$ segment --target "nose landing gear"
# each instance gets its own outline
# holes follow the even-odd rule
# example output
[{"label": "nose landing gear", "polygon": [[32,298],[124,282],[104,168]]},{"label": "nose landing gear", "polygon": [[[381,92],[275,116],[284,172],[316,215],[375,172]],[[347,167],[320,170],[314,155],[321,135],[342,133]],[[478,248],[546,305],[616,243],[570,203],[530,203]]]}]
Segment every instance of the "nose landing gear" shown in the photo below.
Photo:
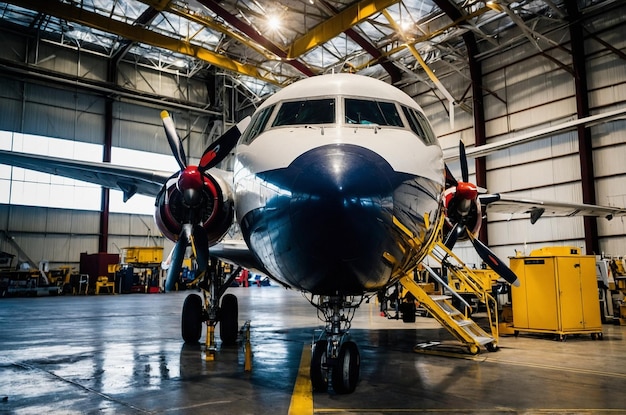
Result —
[{"label": "nose landing gear", "polygon": [[364,297],[330,296],[313,296],[309,301],[317,308],[326,324],[324,331],[320,337],[325,337],[316,341],[313,346],[310,370],[311,383],[314,391],[328,391],[329,384],[337,394],[348,394],[354,391],[358,383],[360,371],[360,354],[356,343],[349,339],[349,330],[354,313],[362,301]]}]

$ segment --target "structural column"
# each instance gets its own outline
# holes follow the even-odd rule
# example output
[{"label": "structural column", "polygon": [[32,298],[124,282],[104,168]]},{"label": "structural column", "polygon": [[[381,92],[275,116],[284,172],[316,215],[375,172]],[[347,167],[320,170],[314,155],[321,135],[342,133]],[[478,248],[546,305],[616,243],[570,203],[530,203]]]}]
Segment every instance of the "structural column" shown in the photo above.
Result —
[{"label": "structural column", "polygon": [[[108,247],[109,221],[110,189],[103,187],[102,188],[100,219],[100,233],[98,245],[98,252],[108,252]],[[103,162],[111,162],[113,114],[113,100],[109,98],[105,98],[105,125],[103,153]]]},{"label": "structural column", "polygon": [[[484,103],[482,87],[482,70],[481,65],[475,57],[478,53],[477,46],[473,33],[466,33],[463,36],[467,49],[472,89],[473,109],[473,119],[475,139],[475,147],[486,145],[486,131],[485,124]],[[479,157],[475,159],[476,182],[477,186],[487,188],[486,165],[486,161],[485,157]],[[488,239],[487,226],[482,226],[480,230],[479,239],[488,246]]]},{"label": "structural column", "polygon": [[[470,72],[472,90],[475,146],[486,145],[486,134],[485,125],[484,104],[482,86],[482,71],[480,62],[475,58],[479,52],[474,34],[470,31],[463,35],[463,39],[466,45]],[[459,9],[447,0],[435,0],[435,2],[448,17],[453,21],[457,21],[463,17]],[[487,188],[486,177],[486,164],[484,156],[475,160],[476,176],[476,184],[481,187]],[[480,232],[479,239],[488,246],[487,226],[482,226]]]},{"label": "structural column", "polygon": [[[590,115],[588,96],[588,91],[583,30],[581,23],[582,17],[577,6],[577,2],[566,2],[569,19],[571,23],[569,27],[574,76],[577,116],[580,119]],[[578,139],[583,203],[596,204],[595,179],[593,164],[593,151],[590,128],[580,125],[576,130]],[[584,217],[584,234],[586,250],[586,254],[600,254],[597,224],[596,217]]]}]

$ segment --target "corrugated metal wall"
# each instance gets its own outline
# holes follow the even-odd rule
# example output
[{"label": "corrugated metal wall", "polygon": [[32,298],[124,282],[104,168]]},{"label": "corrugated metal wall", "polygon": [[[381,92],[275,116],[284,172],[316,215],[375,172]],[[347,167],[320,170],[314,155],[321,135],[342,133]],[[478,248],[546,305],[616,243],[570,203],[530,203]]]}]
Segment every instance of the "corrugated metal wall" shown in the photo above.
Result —
[{"label": "corrugated metal wall", "polygon": [[[533,45],[525,43],[521,46],[508,48],[497,55],[482,60],[487,142],[494,142],[551,126],[576,118],[576,102],[573,75],[545,56]],[[531,198],[582,203],[582,193],[577,134],[568,132],[501,151],[487,157],[487,184],[489,192],[506,192]],[[585,45],[590,107],[593,115],[622,107],[626,104],[626,65],[623,58],[592,37],[587,36],[590,32],[619,51],[626,48],[623,26],[626,21],[626,6],[584,22],[588,30]],[[583,218],[542,218],[533,226],[528,219],[511,218],[503,215],[489,214],[488,219],[489,245],[503,258],[515,255],[515,251],[527,252],[540,246],[561,245],[584,246]],[[626,120],[615,120],[591,128],[597,203],[626,207]],[[473,119],[457,107],[455,127],[451,128],[443,105],[434,98],[434,93],[423,85],[415,85],[408,91],[425,110],[432,121],[444,148],[456,147],[460,138],[469,146],[474,144]],[[626,255],[626,219],[611,220],[598,219],[601,251],[608,255]],[[554,48],[543,43],[546,54],[571,68],[571,61],[568,29],[549,32],[549,37],[564,48]],[[468,86],[469,72],[460,75],[455,73],[441,80],[455,97],[462,97]],[[467,262],[479,264],[480,260],[466,243],[456,249]],[[454,173],[460,176],[459,163],[449,164]],[[470,159],[470,172],[473,180],[474,164]],[[442,66],[437,73],[451,72]]]},{"label": "corrugated metal wall", "polygon": [[[0,205],[0,229],[5,230],[15,243],[36,263],[43,260],[49,261],[51,267],[68,264],[78,267],[81,252],[96,253],[98,248],[99,226],[99,212],[57,209],[38,207]],[[120,253],[122,249],[131,246],[164,246],[164,255],[168,254],[174,245],[161,236],[151,216],[124,214],[111,214],[109,226],[109,244],[107,253]],[[16,254],[18,253],[2,234],[0,238],[0,251]]]},{"label": "corrugated metal wall", "polygon": [[[492,142],[560,123],[575,118],[574,80],[571,74],[544,56],[532,45],[525,43],[482,60],[487,138]],[[0,129],[37,134],[102,144],[103,140],[104,98],[75,90],[59,89],[32,84],[15,78],[0,78]],[[564,133],[496,153],[487,157],[487,181],[491,192],[510,192],[530,197],[577,202],[582,201],[577,139],[574,133]],[[80,252],[93,252],[97,249],[98,213],[15,206],[0,206],[0,227],[9,231],[24,250],[35,260],[47,259],[55,263],[77,262]],[[505,257],[545,245],[584,245],[582,218],[552,219],[542,218],[535,226],[524,220],[490,215],[488,228],[490,244],[499,256]],[[592,128],[597,203],[626,206],[626,120],[616,120]],[[585,43],[591,108],[594,114],[626,104],[626,66],[622,57],[589,36]],[[160,125],[159,108],[120,100],[114,103],[113,146],[170,154]],[[122,85],[139,91],[199,102],[209,102],[206,84],[124,63],[120,68],[118,82]],[[469,146],[474,144],[473,115],[456,107],[455,125],[451,127],[445,105],[437,97],[438,92],[425,83],[417,83],[406,90],[425,110],[434,125],[444,148],[456,147],[460,138]],[[29,61],[38,63],[42,67],[96,80],[105,79],[105,58],[84,54],[74,49],[61,49],[49,44],[40,44],[36,51],[30,50]],[[156,233],[151,217],[111,214],[109,253],[125,246],[146,245]],[[211,125],[206,117],[179,110],[172,111],[181,136],[186,137],[186,151],[193,157],[199,157],[206,145],[205,136]],[[626,48],[623,26],[626,20],[626,6],[585,23],[586,27],[611,46],[622,51]],[[601,249],[608,254],[626,254],[626,225],[622,219],[602,220],[598,221]],[[459,73],[449,70],[449,64],[432,65],[442,75],[441,80],[454,97],[464,97],[469,86],[469,72]],[[544,45],[545,53],[566,65],[571,65],[567,29],[546,34],[566,49]],[[3,33],[6,50],[12,50],[11,58],[23,63],[27,57],[25,41],[18,36]],[[461,244],[457,250],[469,262],[479,262],[472,250]],[[4,241],[0,241],[0,249],[13,252]],[[458,163],[451,163],[451,169],[459,175]],[[470,162],[470,174],[475,171]]]},{"label": "corrugated metal wall", "polygon": [[[0,77],[0,130],[12,131],[98,144],[104,144],[105,97],[79,88],[55,87],[23,80],[17,77]],[[0,205],[0,230],[6,231],[33,261],[48,260],[52,268],[66,263],[77,267],[81,252],[95,253],[98,249],[99,227],[99,212],[94,212],[37,207]],[[139,104],[122,98],[115,101],[113,107],[113,146],[171,155],[161,122],[160,111],[167,108],[172,113],[189,156],[198,159],[206,147],[206,132],[212,128],[214,117],[150,104]],[[19,62],[37,62],[37,67],[77,76],[84,80],[104,81],[106,76],[107,59],[70,48],[62,48],[40,41],[35,49],[27,47],[26,40],[12,33],[2,32],[2,38],[6,47],[16,52],[9,57]],[[123,63],[120,67],[118,78],[119,83],[138,92],[156,93],[172,98],[209,105],[206,83],[152,70],[148,67]],[[130,246],[163,246],[166,256],[174,245],[160,235],[152,216],[111,213],[109,220],[108,253],[120,253],[121,249]],[[0,250],[16,254],[13,245],[0,236]]]}]

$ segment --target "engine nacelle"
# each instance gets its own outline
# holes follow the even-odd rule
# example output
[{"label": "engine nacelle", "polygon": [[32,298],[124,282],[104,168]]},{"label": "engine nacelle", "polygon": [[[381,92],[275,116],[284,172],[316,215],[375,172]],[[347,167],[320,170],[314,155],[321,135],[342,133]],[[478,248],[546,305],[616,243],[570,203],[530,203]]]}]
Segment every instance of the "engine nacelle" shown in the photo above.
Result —
[{"label": "engine nacelle", "polygon": [[177,185],[180,173],[175,173],[166,183],[156,197],[155,206],[155,222],[164,236],[173,241],[178,239],[185,223],[200,224],[206,230],[209,246],[218,242],[226,233],[232,224],[234,216],[234,206],[232,192],[227,183],[219,177],[203,173],[203,182],[199,197],[200,201],[193,206],[189,206],[185,201],[185,197]]},{"label": "engine nacelle", "polygon": [[[477,235],[480,230],[482,223],[482,210],[477,198],[475,195],[469,195],[466,189],[462,189],[461,192],[457,191],[457,187],[454,186],[447,189],[444,193],[444,206],[446,209],[446,220],[444,232],[447,234],[452,228],[457,223],[463,224],[473,235]],[[459,235],[459,240],[465,240],[468,238],[466,233],[464,232]]]}]

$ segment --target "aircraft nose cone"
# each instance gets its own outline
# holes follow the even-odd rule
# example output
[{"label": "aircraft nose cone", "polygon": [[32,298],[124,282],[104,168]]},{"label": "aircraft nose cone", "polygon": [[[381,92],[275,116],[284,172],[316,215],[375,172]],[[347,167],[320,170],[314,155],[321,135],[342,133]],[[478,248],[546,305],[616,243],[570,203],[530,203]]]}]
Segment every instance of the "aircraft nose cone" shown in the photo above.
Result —
[{"label": "aircraft nose cone", "polygon": [[391,181],[393,171],[387,162],[375,153],[361,147],[345,145],[323,147],[313,150],[296,159],[292,165],[299,173],[295,178],[292,188],[293,194],[289,209],[291,224],[297,232],[307,236],[299,239],[302,250],[315,257],[338,261],[348,261],[375,252],[383,237],[384,225],[392,215],[392,199],[393,187]]}]

